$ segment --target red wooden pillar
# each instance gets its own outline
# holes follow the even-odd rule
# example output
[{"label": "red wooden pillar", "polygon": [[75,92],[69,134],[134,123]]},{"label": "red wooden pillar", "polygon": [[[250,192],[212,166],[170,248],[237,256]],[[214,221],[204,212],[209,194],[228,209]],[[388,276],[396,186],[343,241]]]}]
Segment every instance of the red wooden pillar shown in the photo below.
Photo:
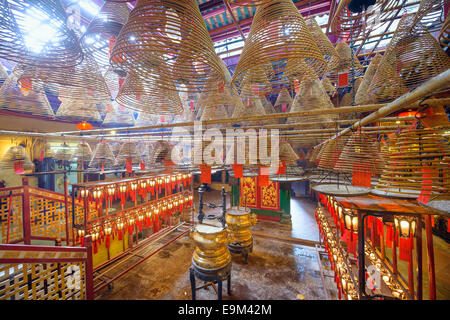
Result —
[{"label": "red wooden pillar", "polygon": [[85,277],[86,295],[86,299],[89,300],[94,300],[94,290],[93,269],[93,264],[92,243],[92,237],[89,235],[84,237],[84,243],[86,247],[87,253],[85,268]]},{"label": "red wooden pillar", "polygon": [[31,225],[30,206],[29,183],[28,178],[23,176],[22,180],[23,188],[22,205],[22,209],[23,231],[23,235],[24,243],[30,245],[31,243]]},{"label": "red wooden pillar", "polygon": [[417,300],[422,300],[423,298],[423,293],[422,295],[423,290],[422,273],[422,218],[420,215],[417,220],[416,234],[416,238],[417,260],[417,266],[418,264],[417,271],[417,290],[416,296],[417,294]]},{"label": "red wooden pillar", "polygon": [[426,215],[425,220],[426,237],[427,243],[428,268],[429,288],[429,300],[436,300],[436,291],[435,276],[434,253],[433,245],[432,230],[431,222],[432,216],[430,215]]},{"label": "red wooden pillar", "polygon": [[67,176],[65,172],[64,174],[64,195],[65,215],[65,221],[66,241],[66,245],[69,246],[69,217],[68,198],[68,193]]},{"label": "red wooden pillar", "polygon": [[415,295],[414,288],[414,279],[413,260],[413,238],[411,237],[408,239],[406,239],[410,242],[409,244],[410,248],[410,252],[408,262],[408,281],[409,291],[412,299],[414,300]]},{"label": "red wooden pillar", "polygon": [[393,225],[392,230],[393,228],[393,235],[392,248],[393,272],[395,274],[399,273],[398,272],[397,267],[397,255],[396,238],[396,229]]}]

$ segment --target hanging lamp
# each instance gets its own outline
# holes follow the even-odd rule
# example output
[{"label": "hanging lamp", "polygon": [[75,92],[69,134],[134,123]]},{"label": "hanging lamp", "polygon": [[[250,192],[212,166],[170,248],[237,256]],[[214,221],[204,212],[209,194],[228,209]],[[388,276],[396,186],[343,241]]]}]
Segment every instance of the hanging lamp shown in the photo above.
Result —
[{"label": "hanging lamp", "polygon": [[[323,56],[298,10],[291,0],[272,0],[260,5],[257,9],[253,19],[252,26],[233,76],[232,84],[237,92],[246,95],[257,91],[267,94],[267,85],[265,80],[260,84],[253,79],[252,84],[252,92],[243,92],[246,77],[251,73],[269,67],[274,70],[276,74],[282,73],[286,67],[289,60],[297,59],[305,62],[306,67],[312,69],[318,76],[322,76],[326,68],[326,62]],[[272,88],[270,94],[280,93],[284,86],[289,86],[292,80],[290,76],[272,76],[271,83]]]}]

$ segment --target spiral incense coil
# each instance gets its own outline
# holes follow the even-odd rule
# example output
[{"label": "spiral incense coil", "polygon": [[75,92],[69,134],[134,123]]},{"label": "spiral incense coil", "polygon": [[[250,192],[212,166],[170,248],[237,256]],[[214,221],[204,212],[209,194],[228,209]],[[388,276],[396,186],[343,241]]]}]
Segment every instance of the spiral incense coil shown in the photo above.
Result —
[{"label": "spiral incense coil", "polygon": [[75,34],[72,30],[67,27],[67,18],[66,13],[59,0],[0,0],[0,57],[9,60],[23,64],[39,67],[57,68],[72,67],[80,63],[83,58],[82,50]]},{"label": "spiral incense coil", "polygon": [[99,142],[96,146],[91,160],[89,164],[89,167],[94,167],[99,169],[112,168],[115,162],[115,159],[110,146],[107,142]]},{"label": "spiral incense coil", "polygon": [[151,146],[148,147],[151,148],[150,153],[149,151],[148,163],[154,165],[164,165],[164,162],[169,161],[171,161],[171,154],[173,147],[172,145],[171,145],[166,141],[161,140],[149,145]]},{"label": "spiral incense coil", "polygon": [[135,121],[134,117],[132,113],[128,108],[121,106],[119,106],[115,101],[111,103],[112,107],[112,108],[109,113],[108,111],[102,123],[104,125],[114,125],[133,126],[135,125]]},{"label": "spiral incense coil", "polygon": [[381,54],[376,54],[370,62],[362,79],[362,81],[356,92],[355,99],[355,103],[358,105],[370,104],[369,87],[380,63],[382,58]]},{"label": "spiral incense coil", "polygon": [[307,155],[307,159],[310,164],[317,164],[319,159],[318,158],[320,151],[323,147],[323,145],[320,145],[320,146],[309,150],[311,151],[308,158],[308,156]]},{"label": "spiral incense coil", "polygon": [[270,0],[225,0],[232,4],[234,4],[240,6],[258,6],[264,4],[270,3],[272,1]]},{"label": "spiral incense coil", "polygon": [[338,54],[340,58],[339,63],[337,67],[329,70],[331,72],[337,73],[340,72],[348,71],[350,76],[356,76],[361,75],[364,69],[359,60],[355,55],[349,45],[345,42],[340,42],[336,44],[335,49]]},{"label": "spiral incense coil", "polygon": [[2,64],[0,62],[0,87],[1,87],[8,77],[8,74],[6,70]]},{"label": "spiral incense coil", "polygon": [[79,161],[77,162],[84,161],[82,162],[90,161],[93,155],[92,150],[89,144],[85,142],[82,142],[78,144],[76,149],[72,157],[71,161]]},{"label": "spiral incense coil", "polygon": [[113,36],[117,36],[123,26],[127,21],[129,17],[129,11],[128,6],[124,3],[118,3],[110,2],[106,1],[103,5],[100,10],[97,14],[91,21],[88,26],[86,31],[83,36],[85,37],[88,36],[98,34],[108,39]]},{"label": "spiral incense coil", "polygon": [[282,140],[279,145],[279,160],[284,162],[286,164],[292,163],[300,159],[293,149],[290,143]]},{"label": "spiral incense coil", "polygon": [[[120,89],[116,99],[117,102],[131,109],[138,111],[161,115],[166,114],[170,115],[173,114],[180,114],[183,112],[183,108],[180,97],[176,91],[157,88],[156,84],[149,81],[142,80],[141,78],[136,76],[135,74],[129,73],[126,78]],[[172,88],[176,88],[174,84]]]},{"label": "spiral incense coil", "polygon": [[381,174],[384,165],[384,161],[379,152],[376,139],[370,135],[358,132],[355,132],[347,141],[334,167],[334,171],[349,173],[357,172],[370,174],[372,176]]},{"label": "spiral incense coil", "polygon": [[382,102],[392,100],[406,92],[416,88],[429,79],[449,69],[450,67],[450,58],[440,46],[438,42],[427,30],[421,23],[414,23],[414,15],[409,14],[402,17],[384,55],[369,87],[369,91],[375,100],[373,102]]},{"label": "spiral incense coil", "polygon": [[[329,121],[335,119],[335,115],[328,114],[326,110],[335,109],[321,82],[317,77],[316,80],[311,80],[303,83],[304,84],[294,98],[290,112],[292,113],[304,111],[323,110],[324,112],[319,115],[308,116],[308,115],[296,117],[291,117],[287,119],[287,123],[297,123],[297,122],[306,124],[314,122],[325,121]],[[316,128],[321,126],[312,124],[301,128]]]},{"label": "spiral incense coil", "polygon": [[[200,121],[214,120],[219,119],[225,119],[229,118],[229,115],[226,107],[222,105],[212,105],[206,104],[203,110],[203,112],[201,116]],[[217,125],[214,126],[217,127]]]},{"label": "spiral incense coil", "polygon": [[[251,98],[250,96],[246,98],[242,99],[241,103],[236,104],[231,118],[249,117],[256,116],[261,116],[266,114],[265,110],[260,99],[255,97]],[[272,122],[269,120],[261,120],[257,121],[247,121],[241,124],[248,125],[255,125],[266,124]]]},{"label": "spiral incense coil", "polygon": [[332,84],[331,80],[327,77],[324,77],[321,81],[323,86],[325,90],[328,95],[333,96],[335,95],[337,91],[336,87]]},{"label": "spiral incense coil", "polygon": [[339,137],[330,141],[324,146],[320,152],[318,164],[318,168],[325,170],[333,170],[345,145],[346,139],[345,137]]},{"label": "spiral incense coil", "polygon": [[120,151],[122,144],[123,143],[118,142],[116,143],[112,143],[109,145],[111,150],[114,157],[115,158],[117,157]]},{"label": "spiral incense coil", "polygon": [[[168,0],[164,1],[154,0],[139,0],[131,12],[128,20],[121,30],[111,53],[110,61],[113,66],[118,66],[129,72],[134,72],[154,83],[157,88],[172,91],[181,90],[174,87],[181,84],[185,85],[184,90],[191,91],[208,91],[214,88],[207,86],[207,77],[211,70],[215,70],[219,78],[223,79],[222,69],[196,0]],[[159,68],[158,63],[162,58],[167,65],[169,72]]]},{"label": "spiral incense coil", "polygon": [[138,116],[136,120],[135,125],[136,127],[147,126],[155,125],[154,118],[149,114],[145,112],[139,112]]},{"label": "spiral incense coil", "polygon": [[125,142],[122,146],[116,159],[115,165],[124,166],[126,165],[127,161],[132,161],[132,165],[139,165],[142,160],[136,144],[137,143],[129,142]]},{"label": "spiral incense coil", "polygon": [[[322,76],[326,68],[326,62],[321,51],[315,42],[299,11],[291,0],[272,0],[259,6],[255,13],[250,31],[232,79],[232,84],[235,90],[242,95],[252,94],[256,91],[262,94],[269,94],[267,85],[268,73],[259,71],[269,66],[277,73],[285,70],[289,60],[303,60],[308,68],[312,69],[318,76]],[[293,76],[284,76],[278,77],[272,77],[271,82],[272,87],[270,94],[279,93],[283,87],[293,82]],[[243,91],[250,73],[252,80],[252,92]]]},{"label": "spiral incense coil", "polygon": [[101,117],[96,104],[95,101],[86,101],[75,99],[63,99],[61,104],[58,109],[56,113],[56,118],[62,118],[75,119],[85,121],[101,121]]},{"label": "spiral incense coil", "polygon": [[24,170],[32,170],[34,167],[34,165],[26,151],[24,147],[20,145],[14,146],[9,147],[0,160],[0,169],[14,169],[17,162],[22,162],[22,166]]},{"label": "spiral incense coil", "polygon": [[419,7],[414,15],[415,24],[419,22],[424,25],[435,24],[437,21],[441,23],[444,12],[444,8],[446,8],[445,4],[448,0],[420,0]]},{"label": "spiral incense coil", "polygon": [[449,11],[447,13],[447,17],[441,28],[439,36],[440,45],[444,47],[449,47],[450,45],[450,8]]},{"label": "spiral incense coil", "polygon": [[59,100],[68,99],[90,101],[102,101],[110,99],[110,93],[96,61],[86,50],[83,50],[84,58],[81,63],[73,67],[57,68],[55,67],[49,68],[29,66],[20,66],[23,72],[20,76],[19,81],[26,80],[31,82],[30,90],[42,92],[37,88],[31,85],[35,82],[43,82],[47,88],[46,92],[58,97]]},{"label": "spiral incense coil", "polygon": [[17,82],[21,73],[19,68],[16,66],[0,88],[0,109],[16,112],[54,118],[55,116],[54,112],[45,94],[44,88],[42,82],[34,82],[32,85],[37,88],[37,92],[29,90],[29,87],[24,87]]},{"label": "spiral incense coil", "polygon": [[403,197],[417,197],[424,191],[432,197],[437,195],[450,196],[450,148],[449,141],[441,135],[436,133],[431,128],[419,129],[414,129],[401,132],[395,140],[395,149],[389,155],[389,160],[388,164],[384,169],[378,183],[375,188],[380,193],[394,194]]},{"label": "spiral incense coil", "polygon": [[54,158],[56,161],[71,161],[71,160],[73,156],[73,151],[71,147],[69,146],[64,142],[63,144],[62,144],[58,147],[56,152]]},{"label": "spiral incense coil", "polygon": [[315,41],[323,55],[327,63],[327,70],[331,70],[335,68],[339,65],[340,58],[336,50],[333,45],[329,39],[322,30],[314,17],[309,17],[304,20]]},{"label": "spiral incense coil", "polygon": [[275,109],[279,112],[283,111],[282,110],[282,105],[286,105],[286,111],[290,110],[293,100],[291,96],[286,88],[283,88],[278,95],[278,96],[274,104]]},{"label": "spiral incense coil", "polygon": [[397,0],[376,0],[375,4],[369,8],[366,8],[360,12],[357,12],[360,10],[351,10],[352,0],[344,0],[339,2],[332,20],[331,23],[331,29],[332,33],[342,38],[355,38],[359,36],[363,36],[364,32],[372,32],[378,29],[387,23],[401,8],[401,1]]},{"label": "spiral incense coil", "polygon": [[257,66],[250,68],[243,78],[242,82],[240,96],[257,95],[264,95],[272,93],[272,85],[270,81],[270,78],[266,72],[263,67]]}]

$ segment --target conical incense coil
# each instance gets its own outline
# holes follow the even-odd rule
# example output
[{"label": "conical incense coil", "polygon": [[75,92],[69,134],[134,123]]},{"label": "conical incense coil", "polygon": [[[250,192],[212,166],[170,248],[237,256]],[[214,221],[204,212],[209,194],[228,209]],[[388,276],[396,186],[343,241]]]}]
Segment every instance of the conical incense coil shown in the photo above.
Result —
[{"label": "conical incense coil", "polygon": [[118,105],[115,101],[110,104],[112,105],[111,110],[107,112],[102,124],[105,125],[113,125],[134,126],[135,124],[135,120],[131,110],[123,106]]},{"label": "conical incense coil", "polygon": [[74,31],[67,27],[67,15],[59,0],[0,0],[0,58],[2,58],[24,64],[42,67],[58,68],[76,66],[83,58],[80,45]]},{"label": "conical incense coil", "polygon": [[334,167],[334,171],[341,172],[352,173],[354,172],[367,173],[373,176],[376,175],[380,175],[384,165],[384,161],[379,152],[376,139],[372,136],[360,132],[356,132],[348,139]]},{"label": "conical incense coil", "polygon": [[289,142],[281,140],[279,146],[279,157],[280,161],[282,161],[286,164],[294,162],[300,159],[293,149]]},{"label": "conical incense coil", "polygon": [[[413,90],[429,79],[449,69],[450,67],[450,58],[439,45],[437,41],[427,30],[421,23],[415,23],[414,15],[404,15],[401,19],[377,70],[370,85],[369,92],[377,98],[376,102],[382,102],[379,98],[392,100],[398,97],[407,90]],[[385,94],[381,96],[375,92],[377,89],[387,87],[397,86],[402,88],[393,91],[386,89],[390,94]]]},{"label": "conical incense coil", "polygon": [[[207,75],[213,68],[223,80],[222,70],[204,21],[199,9],[197,1],[193,0],[180,1],[170,0],[162,2],[158,0],[139,0],[130,14],[128,21],[121,30],[112,51],[110,60],[112,65],[118,66],[130,72],[134,72],[151,81],[159,88],[172,91],[177,90],[173,85],[183,84],[187,85],[186,90],[196,92],[199,88],[204,91],[212,89],[207,87]],[[164,58],[168,66],[169,72],[160,69],[155,65],[155,57]]]},{"label": "conical incense coil", "polygon": [[170,161],[171,161],[171,154],[173,146],[171,145],[166,141],[161,140],[151,144],[151,152],[149,153],[148,162],[149,164],[158,165],[164,165],[165,162]]},{"label": "conical incense coil", "polygon": [[419,22],[424,25],[428,26],[432,24],[436,24],[437,21],[442,22],[444,14],[444,10],[448,7],[445,5],[447,1],[437,0],[420,0],[419,7],[414,15],[415,24]]},{"label": "conical incense coil", "polygon": [[337,91],[336,87],[332,84],[331,80],[327,77],[324,77],[321,81],[324,88],[328,95],[333,96],[335,95]]},{"label": "conical incense coil", "polygon": [[17,162],[22,162],[22,168],[25,170],[31,170],[35,167],[32,161],[31,163],[30,157],[27,152],[23,146],[19,145],[20,146],[13,146],[9,147],[3,155],[0,161],[0,168],[5,169],[14,169]]},{"label": "conical incense coil", "polygon": [[0,62],[0,87],[1,87],[8,77],[8,74],[6,70],[2,64]]},{"label": "conical incense coil", "polygon": [[[243,99],[243,104],[238,104],[236,105],[233,113],[232,118],[247,117],[267,115],[261,101],[259,98],[252,98],[248,97]],[[262,120],[258,121],[248,121],[244,123],[247,125],[251,125],[268,124],[272,122],[269,120]]]},{"label": "conical incense coil", "polygon": [[283,88],[280,92],[274,104],[275,109],[280,112],[282,111],[282,105],[286,105],[286,111],[289,110],[293,102],[293,100],[291,96],[286,88]]},{"label": "conical incense coil", "polygon": [[117,157],[120,151],[122,144],[123,143],[117,142],[116,143],[112,143],[109,145],[111,150],[114,157],[115,158]]},{"label": "conical incense coil", "polygon": [[73,99],[63,99],[61,104],[56,113],[56,117],[63,118],[76,119],[84,121],[101,121],[101,117],[96,104],[95,101],[91,102],[81,100]]},{"label": "conical incense coil", "polygon": [[266,72],[262,66],[256,66],[249,69],[244,76],[241,85],[240,96],[257,95],[261,95],[270,94],[272,91],[272,85],[270,81],[270,76]]},{"label": "conical incense coil", "polygon": [[450,196],[450,146],[448,141],[441,135],[435,133],[433,129],[426,128],[424,129],[415,129],[402,131],[395,140],[395,148],[390,152],[388,165],[384,169],[382,174],[375,189],[380,191],[407,197],[417,197],[422,193],[432,196],[441,195]]},{"label": "conical incense coil", "polygon": [[331,72],[337,73],[347,71],[349,72],[349,76],[354,75],[358,75],[362,73],[364,69],[360,62],[353,52],[349,45],[344,42],[340,42],[336,44],[335,48],[340,58],[339,63],[337,67],[329,70]]},{"label": "conical incense coil", "polygon": [[357,105],[364,104],[368,104],[370,101],[369,92],[369,87],[381,61],[382,57],[380,54],[376,54],[372,59],[369,64],[364,75],[361,83],[357,90],[355,97],[355,101]]},{"label": "conical incense coil", "polygon": [[126,78],[122,78],[112,67],[108,67],[110,68],[107,68],[103,75],[104,77],[105,82],[111,95],[111,98],[116,99],[117,96],[119,92],[121,86]]},{"label": "conical incense coil", "polygon": [[450,45],[450,8],[447,13],[447,17],[441,28],[439,36],[440,45],[444,47],[449,47]]},{"label": "conical incense coil", "polygon": [[116,99],[117,102],[133,110],[155,114],[182,114],[183,108],[180,97],[176,91],[157,88],[155,84],[137,77],[136,75],[129,73],[120,89]]},{"label": "conical incense coil", "polygon": [[81,63],[73,67],[57,68],[48,68],[28,66],[21,66],[23,72],[20,76],[19,82],[30,81],[31,90],[40,91],[33,84],[40,81],[46,85],[48,93],[58,97],[59,100],[66,99],[86,100],[90,101],[94,100],[99,101],[110,99],[110,93],[96,61],[85,49],[83,52],[84,57]]},{"label": "conical incense coil", "polygon": [[122,166],[126,165],[127,161],[131,161],[133,166],[134,165],[139,165],[142,160],[137,147],[136,143],[130,142],[124,142],[122,146],[116,159],[116,165],[120,165]]},{"label": "conical incense coil", "polygon": [[85,142],[82,142],[78,144],[76,149],[71,160],[74,161],[79,161],[77,162],[84,161],[82,162],[90,161],[93,155],[92,150],[89,144]]},{"label": "conical incense coil", "polygon": [[201,115],[200,121],[212,120],[221,119],[227,119],[229,116],[228,112],[226,107],[222,105],[210,105],[206,104],[203,110],[202,117]]},{"label": "conical incense coil", "polygon": [[271,0],[226,0],[230,3],[235,4],[241,6],[257,6],[271,2]]},{"label": "conical incense coil", "polygon": [[335,68],[339,65],[340,58],[336,50],[333,45],[329,39],[322,30],[318,24],[314,17],[309,17],[304,20],[309,29],[313,38],[318,46],[324,57],[327,63],[327,70],[331,70]]},{"label": "conical incense coil", "polygon": [[320,156],[318,164],[318,168],[325,170],[328,170],[332,171],[345,145],[344,137],[339,137],[330,141],[324,146],[320,152]]},{"label": "conical incense coil", "polygon": [[[323,56],[298,10],[291,0],[273,0],[258,7],[255,14],[250,31],[231,82],[238,92],[245,95],[249,92],[241,92],[245,84],[244,80],[249,72],[270,65],[275,70],[282,70],[290,59],[304,59],[307,66],[313,70],[318,76],[322,76],[326,68],[326,62]],[[287,77],[275,77],[271,79],[272,89],[270,93],[274,94],[280,92],[284,85],[288,85],[294,80]],[[259,89],[267,95],[265,81],[260,84],[252,82],[253,90]]]},{"label": "conical incense coil", "polygon": [[91,160],[89,164],[89,167],[94,167],[99,169],[103,169],[112,167],[114,165],[115,159],[113,154],[111,148],[107,142],[99,142],[96,146]]},{"label": "conical incense coil", "polygon": [[[339,2],[332,20],[331,23],[331,27],[332,33],[342,38],[355,38],[359,36],[363,36],[365,31],[367,33],[373,32],[383,26],[395,16],[401,8],[401,1],[397,0],[378,0],[369,8],[356,8],[351,11],[351,5],[357,3],[350,0],[344,0]],[[355,4],[360,6],[360,3]],[[367,6],[367,3],[362,5]]]},{"label": "conical incense coil", "polygon": [[86,31],[83,36],[85,37],[93,35],[98,34],[104,37],[108,40],[113,36],[117,36],[123,26],[127,21],[129,17],[129,11],[128,7],[125,3],[121,3],[106,1],[103,5],[100,10],[97,14],[91,21],[88,26]]},{"label": "conical incense coil", "polygon": [[41,82],[37,82],[33,83],[33,86],[37,87],[39,92],[30,91],[29,88],[23,87],[17,82],[20,74],[20,70],[16,66],[0,88],[0,108],[5,110],[22,113],[43,116],[54,118],[55,115],[47,98],[44,92],[44,88]]},{"label": "conical incense coil", "polygon": [[[315,116],[307,116],[291,117],[287,119],[287,123],[303,123],[307,124],[312,122],[327,121],[333,120],[335,116],[331,114],[327,114],[327,110],[335,108],[320,81],[317,77],[316,80],[305,81],[303,85],[295,97],[290,110],[291,113],[300,112],[302,111],[323,110],[322,114]],[[321,125],[315,125],[313,124],[306,127],[301,128],[314,128]]]},{"label": "conical incense coil", "polygon": [[136,127],[147,126],[155,125],[154,118],[149,114],[145,112],[139,112],[138,116],[136,120],[135,125]]},{"label": "conical incense coil", "polygon": [[318,162],[318,158],[320,151],[324,145],[321,145],[318,147],[310,149],[309,158],[307,154],[307,159],[309,163],[313,164],[317,164]]},{"label": "conical incense coil", "polygon": [[63,144],[62,144],[58,147],[57,148],[54,158],[57,161],[71,161],[71,160],[73,156],[73,151],[71,147],[64,142]]}]

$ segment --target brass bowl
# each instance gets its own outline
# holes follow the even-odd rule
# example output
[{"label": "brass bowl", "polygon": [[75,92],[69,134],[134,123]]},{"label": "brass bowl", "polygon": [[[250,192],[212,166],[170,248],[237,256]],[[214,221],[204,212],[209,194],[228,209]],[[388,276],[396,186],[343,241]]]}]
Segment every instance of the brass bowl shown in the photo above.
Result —
[{"label": "brass bowl", "polygon": [[225,219],[228,226],[233,235],[234,240],[233,241],[234,243],[238,243],[242,246],[246,247],[252,245],[253,241],[252,234],[250,228],[256,224],[257,220],[256,215],[251,213],[250,209],[246,209],[242,207],[232,207],[227,211]]}]

